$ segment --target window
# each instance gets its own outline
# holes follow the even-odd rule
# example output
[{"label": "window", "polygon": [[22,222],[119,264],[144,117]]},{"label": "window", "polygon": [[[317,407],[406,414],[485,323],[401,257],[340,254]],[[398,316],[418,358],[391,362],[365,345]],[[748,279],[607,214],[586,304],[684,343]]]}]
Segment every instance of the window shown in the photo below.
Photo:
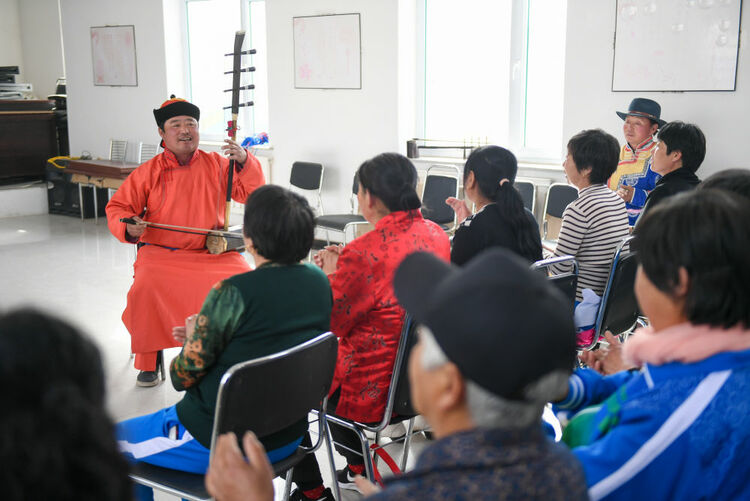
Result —
[{"label": "window", "polygon": [[564,0],[510,0],[494,2],[483,0],[423,0],[423,65],[418,86],[419,92],[418,129],[423,138],[472,143],[487,142],[508,147],[525,160],[559,160],[562,147],[562,123],[565,43],[566,4]]},{"label": "window", "polygon": [[186,0],[188,50],[189,54],[188,85],[190,100],[201,108],[201,140],[220,141],[227,137],[226,126],[231,117],[230,109],[222,109],[231,104],[231,92],[223,92],[232,87],[232,75],[223,73],[232,69],[232,57],[223,55],[232,52],[234,40],[234,32],[243,29],[246,33],[243,50],[256,49],[257,54],[243,56],[242,67],[254,66],[256,71],[242,74],[241,85],[255,84],[256,88],[250,91],[241,91],[240,102],[254,101],[254,106],[240,108],[238,120],[240,128],[237,133],[238,142],[245,137],[268,130],[268,92],[267,85],[265,1],[260,0]]}]

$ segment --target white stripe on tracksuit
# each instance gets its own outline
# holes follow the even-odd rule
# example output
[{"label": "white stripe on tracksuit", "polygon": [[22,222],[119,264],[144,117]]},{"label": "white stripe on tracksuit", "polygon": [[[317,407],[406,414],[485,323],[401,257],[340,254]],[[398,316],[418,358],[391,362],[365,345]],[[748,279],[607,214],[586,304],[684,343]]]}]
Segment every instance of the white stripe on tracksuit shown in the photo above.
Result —
[{"label": "white stripe on tracksuit", "polygon": [[179,447],[195,438],[186,430],[185,430],[181,439],[174,439],[166,437],[156,437],[137,443],[132,443],[119,439],[118,444],[122,452],[126,452],[132,454],[135,459],[139,459],[145,457],[160,453],[164,451]]},{"label": "white stripe on tracksuit", "polygon": [[731,374],[731,370],[712,373],[702,380],[691,394],[669,417],[649,440],[643,444],[633,456],[618,469],[592,486],[589,490],[589,494],[592,501],[596,501],[605,497],[634,477],[670,446],[674,441],[694,423],[720,390]]}]

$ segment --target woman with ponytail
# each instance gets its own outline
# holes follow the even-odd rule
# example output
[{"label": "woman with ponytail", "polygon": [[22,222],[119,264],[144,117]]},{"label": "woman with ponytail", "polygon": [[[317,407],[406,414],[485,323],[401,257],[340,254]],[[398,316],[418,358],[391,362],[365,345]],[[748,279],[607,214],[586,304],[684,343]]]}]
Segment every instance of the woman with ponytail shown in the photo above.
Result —
[{"label": "woman with ponytail", "polygon": [[[423,218],[419,210],[421,203],[416,191],[417,173],[412,163],[404,156],[394,153],[384,153],[364,162],[357,171],[359,187],[357,196],[362,215],[375,229],[349,243],[346,247],[330,247],[315,255],[315,261],[329,277],[333,293],[333,308],[331,316],[331,329],[339,338],[338,360],[328,406],[336,415],[366,423],[378,422],[383,416],[391,375],[404,318],[404,311],[395,298],[392,281],[395,270],[406,256],[416,251],[432,252],[447,261],[450,257],[449,238],[438,225]],[[338,451],[347,458],[348,467],[337,474],[342,487],[356,489],[353,482],[354,474],[363,474],[364,465],[362,456],[342,449]],[[352,433],[331,425],[335,442],[347,444],[354,450],[360,450],[359,441]],[[308,455],[301,465],[295,468],[295,480],[301,475],[308,476],[318,468],[313,455]],[[301,493],[306,497],[294,499],[320,499],[318,489]]]},{"label": "woman with ponytail", "polygon": [[452,197],[445,201],[454,209],[460,224],[454,235],[451,262],[461,266],[483,250],[492,247],[505,247],[531,262],[542,259],[542,247],[538,226],[531,212],[525,209],[520,195],[513,186],[517,171],[517,161],[512,152],[499,146],[490,145],[477,148],[471,153],[464,166],[464,187],[466,198],[476,205],[476,213],[472,215],[465,202]]},{"label": "woman with ponytail", "polygon": [[3,409],[0,414],[0,482],[4,486],[2,499],[12,501],[35,500],[111,500],[124,501],[132,499],[127,463],[117,449],[113,426],[104,407],[104,375],[99,350],[75,328],[53,317],[31,310],[18,310],[0,315],[0,383],[3,389]]}]

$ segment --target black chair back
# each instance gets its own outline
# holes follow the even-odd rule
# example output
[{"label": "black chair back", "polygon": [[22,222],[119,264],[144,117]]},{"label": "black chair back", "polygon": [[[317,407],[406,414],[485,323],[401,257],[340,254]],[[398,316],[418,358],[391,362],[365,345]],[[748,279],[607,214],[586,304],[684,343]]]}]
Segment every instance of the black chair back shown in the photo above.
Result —
[{"label": "black chair back", "polygon": [[573,315],[575,307],[575,303],[577,287],[577,274],[573,273],[565,273],[565,274],[549,276],[549,279],[565,296],[569,301],[570,314]]},{"label": "black chair back", "polygon": [[625,251],[621,248],[616,253],[597,319],[596,327],[596,338],[608,330],[617,335],[630,331],[635,327],[639,314],[639,310],[634,290],[634,284],[638,263],[636,253]]},{"label": "black chair back", "polygon": [[568,204],[570,203],[578,197],[578,192],[575,187],[568,185],[555,183],[550,186],[547,195],[547,199],[545,209],[545,214],[553,217],[562,218],[563,213]]},{"label": "black chair back", "polygon": [[402,363],[398,367],[394,365],[394,370],[398,370],[397,378],[395,382],[395,392],[393,400],[393,410],[399,417],[410,418],[419,415],[412,406],[410,388],[410,383],[408,375],[408,363],[411,351],[417,341],[416,330],[416,324],[407,313],[404,323],[399,344],[399,351],[402,355]]},{"label": "black chair back", "polygon": [[533,183],[529,182],[521,181],[514,182],[514,186],[519,193],[522,199],[524,207],[533,213],[534,209],[534,200],[535,188]]},{"label": "black chair back", "polygon": [[444,202],[449,197],[456,197],[458,192],[458,178],[434,174],[429,174],[425,180],[422,201],[422,211],[423,217],[436,223],[442,225],[452,224],[455,218],[455,214],[452,208]]},{"label": "black chair back", "polygon": [[306,417],[311,409],[318,409],[329,391],[335,368],[338,344],[335,335],[329,332],[321,335],[289,350],[234,365],[224,375],[219,389],[212,442],[221,434],[231,431],[241,438],[247,430],[251,430],[260,438],[279,431]]},{"label": "black chair back", "polygon": [[290,183],[295,187],[306,190],[319,190],[321,185],[323,166],[319,163],[297,161],[293,163],[290,178]]},{"label": "black chair back", "polygon": [[531,270],[539,270],[547,274],[550,266],[561,263],[569,262],[572,269],[568,272],[550,276],[548,278],[565,296],[569,301],[570,313],[573,314],[575,306],[578,272],[578,264],[573,256],[565,255],[541,260],[536,262],[531,265]]}]

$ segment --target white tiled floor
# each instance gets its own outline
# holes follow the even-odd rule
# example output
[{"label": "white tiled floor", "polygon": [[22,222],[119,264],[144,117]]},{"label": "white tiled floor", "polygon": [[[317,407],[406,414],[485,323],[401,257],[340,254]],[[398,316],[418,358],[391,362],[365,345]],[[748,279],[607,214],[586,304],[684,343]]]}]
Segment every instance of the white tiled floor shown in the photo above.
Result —
[{"label": "white tiled floor", "polygon": [[[79,218],[57,215],[0,218],[0,309],[4,310],[24,306],[39,308],[64,318],[79,327],[95,341],[101,350],[106,372],[108,397],[107,406],[112,418],[117,421],[152,412],[175,403],[182,397],[168,382],[153,388],[139,388],[135,386],[136,371],[130,358],[130,338],[120,319],[132,278],[132,264],[135,256],[133,246],[121,243],[111,236],[103,219],[96,223],[90,219],[83,222]],[[326,484],[330,486],[330,478],[323,448],[317,453]],[[180,350],[176,348],[166,352],[167,361],[173,358]],[[279,500],[283,483],[277,478],[277,497]],[[343,499],[357,499],[358,495],[346,492]],[[343,467],[343,460],[336,454],[338,468]],[[170,496],[157,496],[157,499],[176,499]]]}]

